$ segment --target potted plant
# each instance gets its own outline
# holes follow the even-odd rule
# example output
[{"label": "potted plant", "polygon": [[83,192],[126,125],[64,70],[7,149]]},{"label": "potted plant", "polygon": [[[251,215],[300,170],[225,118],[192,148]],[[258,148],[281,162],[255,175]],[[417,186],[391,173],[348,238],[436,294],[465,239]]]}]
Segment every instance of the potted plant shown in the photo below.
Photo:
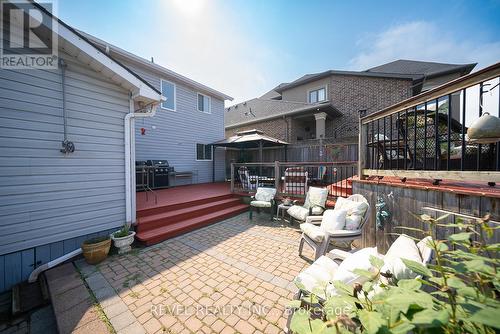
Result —
[{"label": "potted plant", "polygon": [[104,260],[107,256],[109,252],[111,244],[110,238],[106,236],[102,237],[97,237],[89,239],[83,242],[81,246],[83,254],[87,263],[90,264],[97,264]]},{"label": "potted plant", "polygon": [[130,231],[129,226],[128,224],[124,224],[124,226],[119,230],[115,232],[110,235],[112,240],[114,241],[114,246],[118,248],[118,252],[119,254],[123,254],[131,250],[131,244],[133,243],[135,234],[137,234],[133,231]]}]

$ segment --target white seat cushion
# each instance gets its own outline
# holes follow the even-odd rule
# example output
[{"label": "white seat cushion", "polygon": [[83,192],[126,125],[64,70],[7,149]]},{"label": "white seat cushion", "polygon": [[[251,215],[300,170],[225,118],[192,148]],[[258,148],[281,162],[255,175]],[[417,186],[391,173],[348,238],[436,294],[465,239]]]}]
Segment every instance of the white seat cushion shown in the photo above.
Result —
[{"label": "white seat cushion", "polygon": [[263,207],[268,208],[272,206],[271,202],[265,201],[255,200],[250,202],[250,205],[254,207]]},{"label": "white seat cushion", "polygon": [[318,206],[313,206],[315,207],[312,207],[311,211],[312,215],[320,215],[322,214],[324,210],[323,208]]},{"label": "white seat cushion", "polygon": [[314,293],[324,299],[324,292],[332,280],[336,271],[339,266],[338,264],[326,256],[320,256],[317,260],[298,275],[294,280],[294,284],[300,289],[307,292]]},{"label": "white seat cushion", "polygon": [[406,266],[401,259],[407,259],[422,263],[420,252],[414,241],[406,235],[402,234],[391,245],[384,258],[384,265],[381,270],[384,273],[388,271],[393,274],[393,276],[396,280],[416,278],[418,275],[406,267]]},{"label": "white seat cushion", "polygon": [[303,233],[313,240],[317,242],[322,242],[326,236],[326,234],[322,229],[320,226],[311,224],[312,223],[302,223],[301,225],[300,223],[300,228]]},{"label": "white seat cushion", "polygon": [[309,213],[309,209],[302,207],[303,206],[294,205],[287,210],[287,213],[292,217],[296,219],[301,221],[305,221]]},{"label": "white seat cushion", "polygon": [[368,278],[359,275],[353,272],[356,269],[361,269],[366,270],[371,272],[375,272],[376,268],[372,265],[370,261],[370,257],[372,256],[380,258],[382,257],[377,251],[377,247],[368,247],[360,250],[347,257],[340,265],[333,278],[334,280],[338,280],[348,285],[352,285],[353,283],[357,282],[362,284],[368,280]]}]

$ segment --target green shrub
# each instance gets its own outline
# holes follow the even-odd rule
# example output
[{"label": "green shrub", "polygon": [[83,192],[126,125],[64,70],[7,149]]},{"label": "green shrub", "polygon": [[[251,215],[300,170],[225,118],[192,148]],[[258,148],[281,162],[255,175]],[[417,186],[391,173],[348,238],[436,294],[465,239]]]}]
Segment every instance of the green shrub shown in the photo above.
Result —
[{"label": "green shrub", "polygon": [[[430,246],[434,251],[436,261],[426,267],[419,263],[408,260],[403,260],[406,266],[423,278],[395,281],[390,272],[380,273],[384,261],[372,258],[371,263],[379,270],[374,274],[361,271],[357,274],[370,277],[366,283],[347,286],[339,282],[333,282],[339,295],[320,301],[312,294],[299,301],[293,301],[291,306],[296,308],[290,327],[292,332],[301,334],[310,333],[409,333],[494,333],[500,331],[500,317],[498,255],[500,244],[489,242],[498,226],[489,221],[489,216],[473,221],[459,221],[453,224],[441,223],[447,216],[434,219],[427,215],[417,217],[427,226],[426,230],[411,230],[429,236],[438,228],[455,228],[461,232],[448,236],[447,240],[436,240],[434,235]],[[390,283],[386,284],[380,283],[380,275],[387,277]]]},{"label": "green shrub", "polygon": [[122,228],[119,230],[113,233],[113,236],[116,238],[120,238],[128,236],[130,234],[129,227],[127,224],[124,224]]}]

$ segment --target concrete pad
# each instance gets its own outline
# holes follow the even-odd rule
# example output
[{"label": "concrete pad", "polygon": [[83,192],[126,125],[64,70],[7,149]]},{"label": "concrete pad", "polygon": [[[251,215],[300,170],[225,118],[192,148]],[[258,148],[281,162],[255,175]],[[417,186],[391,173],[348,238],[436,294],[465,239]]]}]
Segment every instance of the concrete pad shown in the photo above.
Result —
[{"label": "concrete pad", "polygon": [[51,298],[53,305],[54,311],[56,315],[67,310],[68,310],[81,303],[90,302],[90,296],[88,291],[84,285],[82,284],[57,296],[53,296],[51,291]]},{"label": "concrete pad", "polygon": [[70,309],[64,312],[58,313],[57,316],[58,326],[61,333],[70,333],[74,330],[82,326],[84,326],[88,323],[99,319],[97,309],[89,301],[85,301],[76,305]]}]

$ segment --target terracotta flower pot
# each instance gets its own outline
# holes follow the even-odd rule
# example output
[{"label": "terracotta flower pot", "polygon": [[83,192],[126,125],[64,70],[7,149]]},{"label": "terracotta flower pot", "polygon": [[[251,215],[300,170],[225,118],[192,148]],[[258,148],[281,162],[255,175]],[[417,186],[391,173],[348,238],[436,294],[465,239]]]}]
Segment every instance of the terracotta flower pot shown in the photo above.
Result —
[{"label": "terracotta flower pot", "polygon": [[104,240],[96,242],[94,238],[83,242],[81,246],[83,254],[87,263],[90,264],[97,264],[103,261],[107,256],[109,252],[111,244],[111,239],[108,238]]}]

